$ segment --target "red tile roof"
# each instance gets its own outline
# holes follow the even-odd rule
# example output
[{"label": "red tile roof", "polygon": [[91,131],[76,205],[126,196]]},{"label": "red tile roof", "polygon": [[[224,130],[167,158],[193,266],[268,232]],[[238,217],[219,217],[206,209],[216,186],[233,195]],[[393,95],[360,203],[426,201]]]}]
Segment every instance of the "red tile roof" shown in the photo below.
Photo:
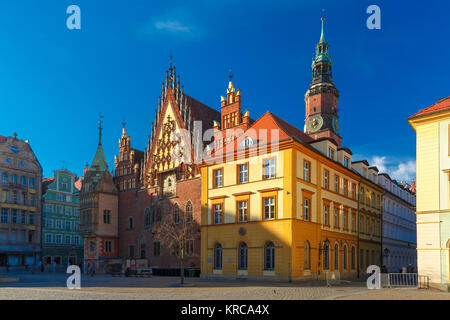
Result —
[{"label": "red tile roof", "polygon": [[208,129],[213,128],[213,121],[218,121],[220,124],[221,117],[221,113],[218,111],[200,102],[193,98],[188,95],[185,95],[187,99],[187,103],[191,110],[191,115],[194,121],[202,121],[202,129],[203,133]]},{"label": "red tile roof", "polygon": [[308,143],[315,140],[309,136],[299,129],[290,124],[278,117],[271,113],[272,116],[278,124],[282,130],[284,130],[288,135],[297,139],[305,143]]},{"label": "red tile roof", "polygon": [[54,177],[48,177],[50,178],[46,178],[42,179],[42,193],[43,195],[47,192],[49,185],[53,183],[55,179]]},{"label": "red tile roof", "polygon": [[429,114],[443,111],[448,110],[450,110],[450,95],[449,97],[441,99],[436,103],[431,106],[421,110],[415,114],[410,117],[409,118],[409,119],[418,117]]},{"label": "red tile roof", "polygon": [[[254,122],[250,128],[238,138],[234,142],[234,151],[237,151],[241,141],[247,137],[250,137],[257,141],[258,146],[264,146],[292,139],[296,140],[312,150],[308,143],[315,140],[297,128],[268,111]],[[213,156],[221,156],[229,151],[229,145],[225,145],[220,149],[215,152]]]}]

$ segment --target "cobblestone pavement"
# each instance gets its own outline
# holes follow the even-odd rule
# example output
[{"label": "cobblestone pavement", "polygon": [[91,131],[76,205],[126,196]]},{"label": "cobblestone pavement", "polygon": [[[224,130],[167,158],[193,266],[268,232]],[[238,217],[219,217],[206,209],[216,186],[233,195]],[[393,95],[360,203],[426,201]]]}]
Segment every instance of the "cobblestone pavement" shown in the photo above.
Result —
[{"label": "cobblestone pavement", "polygon": [[66,288],[67,274],[51,274],[45,273],[36,275],[26,274],[8,275],[20,278],[18,283],[0,283],[0,300],[12,299],[41,300],[129,300],[137,299],[149,300],[207,300],[211,299],[226,300],[309,300],[352,299],[375,300],[384,299],[394,300],[401,299],[450,299],[450,293],[446,293],[432,290],[404,289],[393,289],[367,290],[364,281],[355,281],[334,287],[326,287],[325,282],[319,281],[300,283],[269,283],[265,282],[204,280],[196,278],[187,278],[185,287],[178,287],[179,278],[165,277],[135,278],[121,278],[102,275],[97,275],[93,277],[83,276],[81,282],[82,290],[70,290]]}]

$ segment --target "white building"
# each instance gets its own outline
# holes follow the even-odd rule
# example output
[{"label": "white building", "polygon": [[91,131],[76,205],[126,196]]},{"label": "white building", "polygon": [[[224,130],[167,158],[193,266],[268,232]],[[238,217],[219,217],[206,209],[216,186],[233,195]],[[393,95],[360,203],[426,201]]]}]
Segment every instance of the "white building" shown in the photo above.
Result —
[{"label": "white building", "polygon": [[416,221],[415,208],[416,210],[416,199],[414,187],[406,184],[401,185],[387,174],[383,173],[378,175],[378,184],[382,186],[385,190],[383,196],[382,229],[382,253],[383,259],[382,264],[387,267],[388,272],[399,272],[402,268],[410,265],[414,268],[414,272],[417,272],[417,248]]}]

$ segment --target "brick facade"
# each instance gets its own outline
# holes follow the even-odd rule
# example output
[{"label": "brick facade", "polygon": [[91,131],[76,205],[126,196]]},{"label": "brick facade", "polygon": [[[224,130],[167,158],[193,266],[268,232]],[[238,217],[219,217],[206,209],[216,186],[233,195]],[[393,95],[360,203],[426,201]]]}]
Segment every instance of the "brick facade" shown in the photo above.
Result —
[{"label": "brick facade", "polygon": [[[179,161],[172,158],[173,152],[177,147],[189,145],[194,134],[194,121],[202,121],[202,133],[206,130],[213,127],[214,122],[220,122],[220,113],[199,102],[185,94],[179,78],[176,74],[176,69],[171,65],[166,74],[166,79],[162,89],[162,96],[159,100],[147,146],[143,152],[135,149],[131,148],[131,139],[124,127],[119,144],[119,154],[115,158],[115,172],[114,181],[119,192],[119,202],[118,206],[119,218],[118,222],[119,230],[119,257],[123,260],[132,258],[137,259],[145,259],[149,267],[168,268],[179,268],[180,262],[164,242],[157,235],[162,217],[174,214],[175,206],[179,208],[180,212],[185,212],[189,203],[192,209],[193,219],[191,227],[194,231],[193,241],[193,252],[188,253],[183,266],[190,268],[200,268],[200,235],[201,205],[200,198],[201,188],[200,171],[197,164],[193,163],[193,150],[185,149],[191,152],[190,161],[185,153]],[[182,129],[186,134],[179,143],[173,140],[173,133]]]}]

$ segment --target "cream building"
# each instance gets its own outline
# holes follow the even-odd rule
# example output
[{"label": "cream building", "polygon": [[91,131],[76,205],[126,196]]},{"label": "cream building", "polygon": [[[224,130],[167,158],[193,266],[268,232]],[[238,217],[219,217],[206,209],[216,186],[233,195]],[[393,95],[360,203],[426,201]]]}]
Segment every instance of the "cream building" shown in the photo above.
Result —
[{"label": "cream building", "polygon": [[417,199],[417,235],[418,273],[429,277],[431,286],[448,291],[450,280],[450,259],[449,255],[450,245],[450,125],[450,96],[427,108],[420,111],[407,119],[410,124],[416,132],[417,172],[417,185],[416,189]]}]

